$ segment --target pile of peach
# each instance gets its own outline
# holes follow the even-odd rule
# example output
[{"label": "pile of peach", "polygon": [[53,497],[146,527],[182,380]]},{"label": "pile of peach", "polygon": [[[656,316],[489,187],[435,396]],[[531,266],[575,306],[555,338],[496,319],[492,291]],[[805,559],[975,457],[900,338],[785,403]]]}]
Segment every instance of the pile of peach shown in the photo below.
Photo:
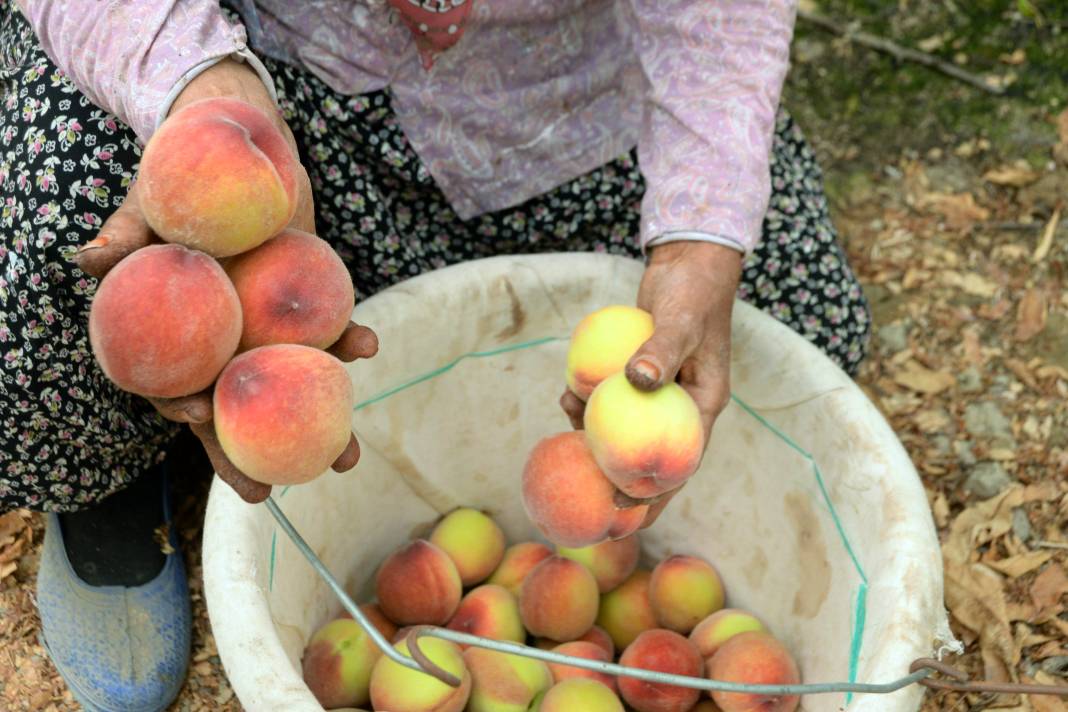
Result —
[{"label": "pile of peach", "polygon": [[190,105],[167,119],[145,147],[138,178],[140,203],[149,226],[163,242],[134,251],[115,266],[100,283],[89,316],[91,348],[105,374],[121,389],[150,398],[176,398],[201,392],[213,386],[214,423],[221,446],[234,465],[250,477],[272,485],[307,481],[327,469],[349,445],[353,399],[351,383],[341,362],[323,350],[342,336],[354,305],[354,290],[348,270],[326,242],[310,234],[286,228],[297,210],[298,158],[267,116],[245,102],[213,97]]},{"label": "pile of peach", "polygon": [[696,403],[680,385],[671,381],[653,391],[642,391],[631,385],[623,369],[636,351],[653,333],[653,319],[647,312],[633,307],[610,306],[587,315],[574,330],[568,354],[566,380],[571,393],[586,403],[581,431],[556,434],[539,442],[530,455],[523,476],[522,495],[528,516],[546,538],[558,545],[578,547],[627,536],[642,525],[657,500],[670,496],[699,468],[704,444],[703,425]]},{"label": "pile of peach", "polygon": [[[506,546],[504,533],[487,514],[463,507],[440,519],[427,538],[414,540],[382,561],[375,578],[377,603],[366,603],[360,608],[401,654],[410,657],[407,641],[408,626],[427,624],[492,639],[530,645],[580,658],[714,680],[758,684],[797,684],[800,674],[789,652],[754,615],[727,607],[723,582],[714,567],[696,556],[671,555],[650,570],[641,567],[638,534],[581,548],[551,548],[535,540]],[[428,658],[463,682],[456,688],[387,658],[360,625],[345,614],[321,627],[307,643],[302,662],[304,681],[326,709],[358,708],[370,703],[374,710],[394,712],[603,712],[712,712],[789,712],[797,708],[798,698],[714,692],[709,699],[695,689],[653,683],[454,643],[425,635],[418,645]]]}]

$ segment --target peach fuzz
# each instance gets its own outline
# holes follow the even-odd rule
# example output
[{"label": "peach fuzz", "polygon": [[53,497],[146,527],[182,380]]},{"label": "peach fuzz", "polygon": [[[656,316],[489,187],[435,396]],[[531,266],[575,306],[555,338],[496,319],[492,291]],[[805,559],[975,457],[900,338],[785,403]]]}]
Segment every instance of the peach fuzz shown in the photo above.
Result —
[{"label": "peach fuzz", "polygon": [[615,588],[634,572],[637,566],[641,547],[636,533],[618,540],[608,540],[586,547],[579,548],[557,547],[558,555],[575,560],[590,570],[598,584],[601,593],[605,593]]},{"label": "peach fuzz", "polygon": [[689,634],[698,623],[723,607],[725,596],[723,583],[716,569],[700,558],[684,555],[676,555],[663,560],[654,568],[649,586],[650,601],[660,626],[684,635]]},{"label": "peach fuzz", "polygon": [[739,609],[728,608],[719,610],[698,623],[689,636],[691,641],[697,646],[700,653],[706,660],[712,657],[725,642],[739,633],[767,630],[761,621],[750,613]]},{"label": "peach fuzz", "polygon": [[[703,673],[704,663],[695,646],[685,637],[672,631],[661,629],[653,629],[641,633],[626,649],[620,657],[620,665],[699,678]],[[696,689],[644,681],[634,678],[620,677],[618,681],[620,692],[625,702],[639,712],[688,712],[697,702],[700,697],[700,691]]]},{"label": "peach fuzz", "polygon": [[698,468],[703,454],[704,440],[703,424],[696,404],[688,393],[676,383],[669,383],[652,392],[641,391],[631,385],[623,372],[606,379],[597,387],[587,403],[584,416],[586,438],[595,460],[607,478],[624,493],[635,498],[650,498],[680,487]]},{"label": "peach fuzz", "polygon": [[[549,663],[548,666],[553,678],[553,681],[557,683],[567,679],[576,677],[593,679],[602,683],[614,691],[617,691],[616,681],[614,676],[598,671],[557,663]],[[561,644],[553,648],[553,652],[593,661],[611,663],[612,659],[603,648],[593,643],[582,641],[573,641]]]},{"label": "peach fuzz", "polygon": [[432,543],[420,539],[412,542],[390,555],[379,567],[375,581],[377,599],[383,611],[390,620],[401,626],[421,624],[444,625],[450,620],[457,609],[461,600],[462,586],[456,567],[446,553]]},{"label": "peach fuzz", "polygon": [[[796,663],[784,645],[768,633],[757,631],[736,634],[720,647],[707,664],[707,678],[717,681],[756,684],[799,684],[800,676]],[[779,696],[713,691],[710,696],[724,712],[791,712],[799,706],[799,696]]]},{"label": "peach fuzz", "polygon": [[250,478],[272,485],[300,484],[319,476],[344,452],[351,439],[351,424],[354,396],[350,377],[338,359],[320,350],[304,346],[281,344],[256,348],[234,358],[219,375],[213,395],[215,431],[223,451],[234,465]]},{"label": "peach fuzz", "polygon": [[507,548],[499,565],[487,580],[489,584],[501,585],[517,596],[523,581],[529,572],[539,563],[553,554],[552,550],[547,546],[539,542],[521,542]]},{"label": "peach fuzz", "polygon": [[536,710],[542,712],[624,712],[624,707],[615,693],[600,682],[587,678],[570,678],[556,684],[545,694]]},{"label": "peach fuzz", "polygon": [[369,686],[372,669],[382,652],[357,621],[341,617],[324,625],[311,637],[304,651],[302,662],[303,679],[323,708],[330,709],[346,706],[365,705],[369,700]]},{"label": "peach fuzz", "polygon": [[[370,696],[374,709],[392,712],[461,712],[465,708],[471,692],[472,679],[459,648],[451,642],[434,638],[424,637],[419,640],[419,649],[434,663],[461,680],[461,686],[454,688],[427,674],[403,666],[384,655],[379,658],[372,672],[370,686]],[[393,647],[407,657],[411,657],[406,640]]]},{"label": "peach fuzz", "polygon": [[651,572],[639,568],[630,577],[614,590],[602,595],[596,624],[607,632],[617,650],[624,650],[641,632],[658,627],[649,598],[648,591]]},{"label": "peach fuzz", "polygon": [[329,244],[314,235],[292,229],[285,231],[252,250],[227,260],[225,267],[240,299],[243,316],[243,329],[239,347],[242,351],[269,344],[292,343],[324,349],[335,343],[348,324],[355,302],[353,286],[348,270]]},{"label": "peach fuzz", "polygon": [[451,630],[498,640],[523,643],[527,637],[520,616],[518,602],[513,594],[501,586],[486,584],[473,589],[464,596],[447,626]]},{"label": "peach fuzz", "polygon": [[588,570],[576,562],[557,556],[553,556],[543,561],[531,571],[522,585],[519,599],[522,622],[529,633],[561,642],[571,641],[586,633],[593,626],[598,610],[598,592],[596,582]]},{"label": "peach fuzz", "polygon": [[638,529],[648,509],[645,504],[623,509],[616,507],[616,489],[597,465],[582,433],[571,431],[543,439],[533,449],[526,464],[522,479],[522,492],[524,507],[532,523],[553,543],[567,547],[585,547],[605,540],[625,537]]},{"label": "peach fuzz", "polygon": [[533,699],[552,685],[552,677],[546,664],[540,660],[472,647],[464,651],[464,660],[472,678],[472,689],[467,708],[468,712],[526,712]]},{"label": "peach fuzz", "polygon": [[168,118],[151,137],[143,152],[138,177],[140,204],[147,223],[162,240],[198,249],[218,258],[250,250],[279,232],[293,219],[297,205],[298,176],[301,172],[298,159],[272,120],[256,107],[235,99],[216,97],[193,102]]},{"label": "peach fuzz", "polygon": [[137,250],[119,262],[101,281],[93,300],[89,317],[89,336],[91,347],[102,370],[119,388],[143,396],[165,398],[184,396],[201,391],[211,385],[237,349],[242,327],[241,309],[237,294],[222,268],[208,255],[176,245],[152,245]]},{"label": "peach fuzz", "polygon": [[597,310],[581,320],[572,333],[567,359],[566,381],[569,389],[583,401],[587,400],[598,384],[606,378],[623,370],[631,357],[653,334],[653,319],[649,313],[636,307],[614,305]]},{"label": "peach fuzz", "polygon": [[[392,641],[398,630],[396,625],[388,619],[378,604],[370,603],[368,604],[362,604],[358,606],[360,610],[370,621],[386,640]],[[347,619],[353,619],[347,610],[343,610],[339,617]]]},{"label": "peach fuzz", "polygon": [[435,527],[428,539],[448,554],[455,564],[465,587],[485,581],[501,562],[505,548],[505,537],[499,526],[486,514],[472,508],[459,508],[446,515]]}]

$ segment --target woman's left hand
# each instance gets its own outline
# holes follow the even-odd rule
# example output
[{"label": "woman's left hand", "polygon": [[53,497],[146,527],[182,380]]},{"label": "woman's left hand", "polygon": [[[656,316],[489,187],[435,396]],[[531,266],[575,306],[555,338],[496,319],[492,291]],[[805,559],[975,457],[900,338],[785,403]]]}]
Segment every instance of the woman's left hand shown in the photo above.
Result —
[{"label": "woman's left hand", "polygon": [[[701,414],[706,445],[714,422],[729,400],[730,332],[732,308],[741,272],[742,255],[738,251],[713,243],[680,240],[650,248],[648,264],[639,288],[637,305],[652,314],[655,327],[652,337],[641,346],[626,365],[627,378],[637,388],[648,392],[675,380],[694,398]],[[575,428],[581,429],[585,403],[566,390],[560,402]],[[666,494],[652,509],[643,526],[653,523],[676,490]]]}]

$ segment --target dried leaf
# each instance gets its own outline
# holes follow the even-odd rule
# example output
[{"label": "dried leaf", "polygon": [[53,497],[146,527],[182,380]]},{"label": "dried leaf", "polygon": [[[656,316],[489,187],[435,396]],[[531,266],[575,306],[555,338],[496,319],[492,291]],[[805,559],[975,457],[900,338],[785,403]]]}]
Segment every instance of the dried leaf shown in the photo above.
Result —
[{"label": "dried leaf", "polygon": [[1053,212],[1043,231],[1039,241],[1031,258],[1032,264],[1037,264],[1043,260],[1050,252],[1060,219],[1060,206],[1053,211]]},{"label": "dried leaf", "polygon": [[1007,669],[1014,669],[1020,658],[1020,652],[1010,630],[1006,601],[1001,578],[981,563],[967,564],[945,558],[945,595],[947,607],[961,624],[978,633],[984,664],[988,675],[993,674],[1002,665]]},{"label": "dried leaf", "polygon": [[1060,598],[1064,593],[1068,593],[1068,577],[1065,573],[1064,568],[1061,564],[1055,562],[1039,574],[1032,583],[1030,590],[1030,595],[1035,605],[1040,611],[1057,606]]},{"label": "dried leaf", "polygon": [[28,526],[25,519],[21,515],[20,511],[13,510],[0,515],[0,541],[21,531]]},{"label": "dried leaf", "polygon": [[942,281],[947,286],[960,289],[972,295],[983,297],[992,297],[998,290],[998,284],[972,272],[962,274],[952,270],[948,270],[942,273]]},{"label": "dried leaf", "polygon": [[952,374],[945,370],[935,371],[926,368],[913,360],[907,361],[904,368],[893,376],[894,380],[897,384],[918,392],[928,394],[936,394],[953,386],[956,380]]},{"label": "dried leaf", "polygon": [[971,230],[976,223],[986,221],[990,215],[989,210],[977,204],[974,197],[971,193],[948,194],[933,192],[922,197],[918,204],[920,208],[927,209],[943,216],[948,228],[965,232]]},{"label": "dried leaf", "polygon": [[1048,639],[1048,642],[1044,642],[1041,648],[1029,654],[1032,659],[1043,659],[1048,657],[1068,655],[1068,650],[1061,646],[1062,641],[1057,639]]},{"label": "dried leaf", "polygon": [[915,416],[915,421],[920,430],[925,433],[935,433],[944,431],[950,423],[949,415],[943,410],[937,409],[919,411]]},{"label": "dried leaf", "polygon": [[1010,370],[1023,382],[1031,388],[1037,390],[1038,385],[1033,375],[1027,365],[1018,359],[1012,358],[1006,358],[1004,362],[1006,366]]},{"label": "dried leaf", "polygon": [[[1068,712],[1068,705],[1064,700],[1065,698],[1052,695],[1027,695],[1035,712]],[[1021,681],[1031,684],[1040,684],[1062,687],[1064,683],[1045,672],[1041,670],[1035,673],[1034,679],[1021,675]]]},{"label": "dried leaf", "polygon": [[17,565],[13,562],[8,563],[0,564],[0,582],[12,574],[17,570]]},{"label": "dried leaf", "polygon": [[1015,341],[1025,342],[1042,332],[1046,325],[1048,310],[1048,303],[1044,292],[1037,288],[1031,288],[1025,293],[1018,306],[1014,336]]},{"label": "dried leaf", "polygon": [[1011,165],[1002,166],[991,170],[983,175],[983,179],[993,184],[1017,187],[1023,187],[1039,180],[1040,174],[1030,168],[1026,162],[1021,161]]},{"label": "dried leaf", "polygon": [[989,566],[1011,578],[1016,578],[1040,567],[1052,557],[1052,553],[1047,551],[1032,551],[996,561],[989,562]]},{"label": "dried leaf", "polygon": [[1053,147],[1053,154],[1054,158],[1064,164],[1068,164],[1068,109],[1064,109],[1057,117],[1056,122],[1059,138],[1059,142]]},{"label": "dried leaf", "polygon": [[981,317],[988,320],[998,320],[1004,317],[1012,309],[1012,302],[1008,299],[999,299],[992,303],[984,303],[979,306],[976,313]]}]

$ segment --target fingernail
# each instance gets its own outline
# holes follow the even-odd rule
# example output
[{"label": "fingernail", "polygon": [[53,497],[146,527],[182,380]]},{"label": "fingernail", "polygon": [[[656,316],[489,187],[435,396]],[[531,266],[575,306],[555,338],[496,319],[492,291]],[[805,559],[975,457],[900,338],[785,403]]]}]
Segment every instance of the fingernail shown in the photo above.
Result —
[{"label": "fingernail", "polygon": [[633,367],[634,371],[639,375],[654,383],[660,380],[661,373],[659,367],[655,364],[645,359],[643,359],[636,362]]},{"label": "fingernail", "polygon": [[78,254],[91,250],[105,247],[110,243],[111,239],[105,235],[101,235],[77,249]]}]

